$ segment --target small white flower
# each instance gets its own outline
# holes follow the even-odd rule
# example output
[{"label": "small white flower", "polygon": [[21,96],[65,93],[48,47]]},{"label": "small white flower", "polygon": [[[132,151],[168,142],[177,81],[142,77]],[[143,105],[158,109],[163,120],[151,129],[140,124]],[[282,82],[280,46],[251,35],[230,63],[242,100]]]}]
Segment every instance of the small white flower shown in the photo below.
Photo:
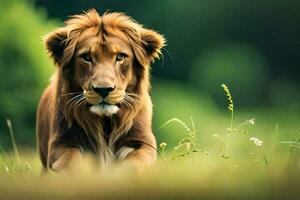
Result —
[{"label": "small white flower", "polygon": [[167,145],[167,143],[163,142],[159,145],[161,149],[164,149]]},{"label": "small white flower", "polygon": [[255,137],[251,137],[250,140],[252,142],[257,146],[262,146],[263,143],[264,142]]},{"label": "small white flower", "polygon": [[250,125],[254,125],[255,123],[255,119],[253,118],[254,119],[249,119],[248,122]]}]

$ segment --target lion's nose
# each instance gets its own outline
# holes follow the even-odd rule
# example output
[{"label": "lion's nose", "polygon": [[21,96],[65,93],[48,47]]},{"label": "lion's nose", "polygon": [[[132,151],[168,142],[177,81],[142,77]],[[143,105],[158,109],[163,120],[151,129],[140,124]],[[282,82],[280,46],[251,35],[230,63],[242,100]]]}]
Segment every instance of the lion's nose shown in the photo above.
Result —
[{"label": "lion's nose", "polygon": [[114,87],[94,87],[93,85],[93,90],[97,93],[103,98],[107,97],[109,93],[113,90],[114,90]]}]

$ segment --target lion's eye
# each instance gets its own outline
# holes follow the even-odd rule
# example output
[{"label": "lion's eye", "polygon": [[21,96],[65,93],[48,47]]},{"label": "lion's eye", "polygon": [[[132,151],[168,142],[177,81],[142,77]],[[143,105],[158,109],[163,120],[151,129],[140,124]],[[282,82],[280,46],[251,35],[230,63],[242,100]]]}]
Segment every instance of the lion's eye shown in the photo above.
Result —
[{"label": "lion's eye", "polygon": [[118,62],[124,60],[127,56],[127,55],[123,53],[119,53],[116,58],[116,62],[117,60]]},{"label": "lion's eye", "polygon": [[81,55],[82,60],[85,62],[91,63],[93,61],[91,56],[87,53],[85,53]]}]

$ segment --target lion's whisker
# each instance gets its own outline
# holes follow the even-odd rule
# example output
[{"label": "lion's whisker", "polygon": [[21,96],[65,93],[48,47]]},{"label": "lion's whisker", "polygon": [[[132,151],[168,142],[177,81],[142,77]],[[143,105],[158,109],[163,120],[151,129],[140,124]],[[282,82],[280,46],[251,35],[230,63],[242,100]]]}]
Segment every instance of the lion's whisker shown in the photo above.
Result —
[{"label": "lion's whisker", "polygon": [[126,100],[124,99],[123,103],[124,103],[133,110],[134,109],[132,105]]},{"label": "lion's whisker", "polygon": [[76,99],[81,97],[82,96],[83,96],[82,92],[81,94],[79,94],[75,96],[68,100],[68,103],[67,101],[66,106],[70,103],[74,101]]},{"label": "lion's whisker", "polygon": [[67,96],[75,94],[81,94],[83,92],[73,92],[69,93],[61,94],[60,97]]},{"label": "lion's whisker", "polygon": [[134,110],[134,106],[132,104],[136,103],[135,102],[135,100],[134,99],[130,97],[125,94],[125,96],[123,100],[125,100],[123,102],[133,110]]},{"label": "lion's whisker", "polygon": [[130,103],[134,103],[134,100],[127,98],[125,98],[126,101]]},{"label": "lion's whisker", "polygon": [[134,97],[139,97],[139,95],[134,93],[126,93],[126,95]]},{"label": "lion's whisker", "polygon": [[[77,103],[81,101],[81,100],[86,98],[87,97],[83,96],[82,92],[81,94],[77,95],[69,100],[66,104],[67,113],[70,113],[73,108],[75,108],[76,104]],[[80,98],[77,100],[75,99]]]},{"label": "lion's whisker", "polygon": [[74,106],[74,108],[77,108],[85,104],[86,102],[86,98],[83,98],[77,102]]},{"label": "lion's whisker", "polygon": [[125,96],[126,94],[127,98],[131,98],[132,99],[136,102],[137,102],[141,101],[139,99],[139,95],[132,93],[126,93]]},{"label": "lion's whisker", "polygon": [[86,97],[82,97],[78,100],[77,100],[73,107],[74,108],[80,107],[79,106],[80,104],[85,101]]},{"label": "lion's whisker", "polygon": [[83,92],[73,92],[69,93],[61,94],[58,98],[59,103],[60,101],[63,97],[64,97],[68,96],[82,93]]},{"label": "lion's whisker", "polygon": [[125,97],[126,101],[127,100],[131,102],[131,103],[135,103],[136,101],[137,100],[127,95]]}]

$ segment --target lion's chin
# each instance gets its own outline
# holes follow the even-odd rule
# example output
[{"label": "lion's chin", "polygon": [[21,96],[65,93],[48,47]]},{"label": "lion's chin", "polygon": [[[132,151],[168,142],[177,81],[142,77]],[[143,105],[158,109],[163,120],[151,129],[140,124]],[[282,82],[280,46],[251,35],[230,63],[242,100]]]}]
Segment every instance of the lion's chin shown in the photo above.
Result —
[{"label": "lion's chin", "polygon": [[90,107],[90,110],[91,112],[96,114],[100,116],[112,116],[112,115],[117,113],[119,111],[119,107],[115,105],[107,104],[97,104],[99,105],[94,105]]}]

